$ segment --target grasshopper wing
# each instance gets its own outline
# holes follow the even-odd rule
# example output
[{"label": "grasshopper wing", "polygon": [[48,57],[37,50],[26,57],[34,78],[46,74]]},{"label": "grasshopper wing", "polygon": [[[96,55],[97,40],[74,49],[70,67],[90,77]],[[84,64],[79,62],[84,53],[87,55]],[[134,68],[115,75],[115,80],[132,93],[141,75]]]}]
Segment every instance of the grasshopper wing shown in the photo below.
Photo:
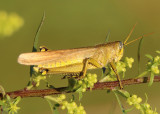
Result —
[{"label": "grasshopper wing", "polygon": [[48,51],[44,52],[40,52],[24,53],[20,54],[18,58],[18,63],[26,65],[36,65],[43,64],[51,62],[63,60],[63,61],[68,60],[77,59],[82,60],[89,57],[93,56],[96,49],[97,48],[91,47],[87,47],[89,48],[80,48],[72,49],[60,50]]}]

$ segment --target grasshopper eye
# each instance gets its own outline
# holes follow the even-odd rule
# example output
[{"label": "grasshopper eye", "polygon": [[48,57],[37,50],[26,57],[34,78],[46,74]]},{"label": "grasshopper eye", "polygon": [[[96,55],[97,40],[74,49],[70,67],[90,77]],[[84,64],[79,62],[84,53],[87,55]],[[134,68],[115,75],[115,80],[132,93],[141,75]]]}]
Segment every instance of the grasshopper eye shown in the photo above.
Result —
[{"label": "grasshopper eye", "polygon": [[119,45],[119,46],[120,51],[123,47],[123,44],[120,40]]}]

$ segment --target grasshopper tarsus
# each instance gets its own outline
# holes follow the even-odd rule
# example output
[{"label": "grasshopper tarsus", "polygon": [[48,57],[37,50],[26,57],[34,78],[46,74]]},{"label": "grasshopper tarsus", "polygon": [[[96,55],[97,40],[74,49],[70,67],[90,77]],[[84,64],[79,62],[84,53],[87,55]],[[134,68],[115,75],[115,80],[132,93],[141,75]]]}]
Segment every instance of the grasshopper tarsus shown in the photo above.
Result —
[{"label": "grasshopper tarsus", "polygon": [[49,50],[48,48],[44,46],[40,46],[39,48],[40,52],[50,51]]}]

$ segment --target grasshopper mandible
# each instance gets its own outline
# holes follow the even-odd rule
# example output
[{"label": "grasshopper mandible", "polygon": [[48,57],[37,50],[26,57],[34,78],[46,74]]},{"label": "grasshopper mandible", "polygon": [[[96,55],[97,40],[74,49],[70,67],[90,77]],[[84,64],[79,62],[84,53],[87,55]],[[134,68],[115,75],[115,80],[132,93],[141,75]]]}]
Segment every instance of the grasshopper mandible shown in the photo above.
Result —
[{"label": "grasshopper mandible", "polygon": [[67,74],[67,75],[79,73],[79,78],[83,78],[86,74],[87,69],[93,69],[105,67],[108,64],[110,64],[117,77],[118,82],[119,80],[119,85],[121,89],[123,88],[121,83],[120,78],[118,74],[115,66],[114,63],[118,61],[122,58],[124,49],[124,45],[125,46],[139,39],[143,38],[143,36],[148,36],[146,35],[140,36],[140,37],[127,43],[127,41],[131,35],[135,27],[135,24],[134,26],[127,37],[124,42],[118,41],[108,43],[100,44],[95,46],[80,48],[71,49],[59,50],[55,50],[51,51],[44,47],[42,47],[40,48],[40,52],[24,53],[20,55],[18,59],[18,63],[26,65],[35,65],[34,69],[35,69],[36,72],[40,72],[43,74]]}]

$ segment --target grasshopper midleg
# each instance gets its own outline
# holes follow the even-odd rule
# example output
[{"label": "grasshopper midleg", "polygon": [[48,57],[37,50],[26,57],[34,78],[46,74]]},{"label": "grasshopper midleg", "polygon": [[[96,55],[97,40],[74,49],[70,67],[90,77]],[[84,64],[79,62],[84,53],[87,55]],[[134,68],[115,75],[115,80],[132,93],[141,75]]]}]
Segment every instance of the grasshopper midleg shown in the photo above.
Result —
[{"label": "grasshopper midleg", "polygon": [[80,78],[84,78],[86,74],[88,67],[89,64],[91,64],[98,68],[104,67],[100,65],[95,59],[91,58],[88,58],[84,60],[84,66],[82,72],[82,76],[81,74]]}]

